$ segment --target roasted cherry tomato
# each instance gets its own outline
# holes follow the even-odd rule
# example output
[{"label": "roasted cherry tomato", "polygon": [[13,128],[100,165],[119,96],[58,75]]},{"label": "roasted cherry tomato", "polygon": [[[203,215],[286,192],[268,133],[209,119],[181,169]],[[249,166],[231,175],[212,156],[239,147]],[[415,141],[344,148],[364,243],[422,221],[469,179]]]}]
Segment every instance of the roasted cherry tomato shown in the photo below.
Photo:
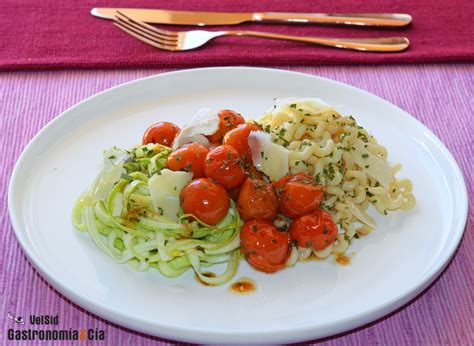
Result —
[{"label": "roasted cherry tomato", "polygon": [[292,240],[296,240],[298,247],[311,248],[318,251],[322,250],[333,243],[336,239],[338,234],[338,230],[336,225],[333,221],[331,214],[325,211],[319,210],[312,213],[298,217],[291,224],[289,230]]},{"label": "roasted cherry tomato", "polygon": [[230,204],[230,199],[228,193],[221,185],[217,184],[206,178],[201,178],[193,180],[185,186],[181,193],[181,206],[185,214],[192,214],[205,223],[211,225],[215,225],[224,218],[228,211]]},{"label": "roasted cherry tomato", "polygon": [[292,218],[309,213],[318,209],[323,196],[323,187],[316,184],[314,177],[304,171],[296,174],[286,176],[274,183],[275,188],[280,200],[279,211],[285,215]]},{"label": "roasted cherry tomato", "polygon": [[246,168],[245,173],[245,177],[248,178],[264,180],[266,179],[271,180],[262,172],[257,170],[255,166],[251,164],[247,164],[245,168]]},{"label": "roasted cherry tomato", "polygon": [[237,208],[240,216],[243,220],[256,219],[261,219],[270,221],[274,219],[277,213],[278,203],[278,199],[272,184],[261,180],[248,178],[241,187],[237,203]]},{"label": "roasted cherry tomato", "polygon": [[207,177],[217,182],[229,190],[233,189],[241,185],[245,179],[244,174],[244,168],[238,153],[234,148],[228,145],[221,145],[209,152],[206,157],[204,168],[204,172]]},{"label": "roasted cherry tomato", "polygon": [[245,124],[245,119],[239,114],[231,110],[222,110],[217,114],[220,120],[219,125],[217,132],[212,135],[207,136],[210,142],[217,143],[221,143],[225,134],[236,127],[241,124]]},{"label": "roasted cherry tomato", "polygon": [[204,176],[204,164],[206,156],[210,150],[202,144],[194,142],[194,143],[186,144],[171,153],[168,157],[166,164],[167,168],[174,171],[184,171],[193,173],[193,178],[199,178]]},{"label": "roasted cherry tomato", "polygon": [[313,183],[315,183],[315,180],[313,176],[306,172],[302,172],[298,173],[285,176],[279,180],[275,182],[274,181],[274,185],[277,190],[277,192],[283,189],[285,185],[291,181],[305,181]]},{"label": "roasted cherry tomato", "polygon": [[235,148],[238,152],[242,158],[244,162],[252,163],[252,158],[250,148],[248,144],[248,137],[251,131],[261,131],[261,128],[255,124],[246,123],[238,126],[234,129],[226,133],[223,139],[222,144],[229,145]]},{"label": "roasted cherry tomato", "polygon": [[289,217],[294,218],[298,216],[310,213],[319,209],[319,206],[323,196],[323,191],[321,186],[315,185],[309,183],[294,181],[290,181],[283,189],[279,196],[280,196],[279,211]]},{"label": "roasted cherry tomato", "polygon": [[241,241],[241,252],[252,266],[261,271],[271,273],[279,270],[285,267],[286,262],[289,258],[291,246],[289,233],[284,231],[280,231],[270,222],[262,220],[249,220],[242,226],[240,235]]},{"label": "roasted cherry tomato", "polygon": [[180,130],[180,128],[174,124],[169,122],[159,122],[150,126],[145,132],[143,136],[142,143],[143,144],[155,143],[164,145],[170,147],[175,137]]}]

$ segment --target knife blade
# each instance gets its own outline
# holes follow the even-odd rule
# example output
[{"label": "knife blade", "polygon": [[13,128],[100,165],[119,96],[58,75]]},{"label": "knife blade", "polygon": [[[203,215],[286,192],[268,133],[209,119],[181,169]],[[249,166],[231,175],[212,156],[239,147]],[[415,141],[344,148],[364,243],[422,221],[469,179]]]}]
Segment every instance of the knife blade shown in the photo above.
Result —
[{"label": "knife blade", "polygon": [[176,11],[163,10],[157,9],[143,9],[121,8],[93,8],[91,14],[97,17],[108,19],[113,19],[117,10],[131,17],[147,23],[185,25],[196,25],[200,26],[211,25],[229,25],[238,24],[243,22],[252,20],[252,13],[235,13],[213,12]]},{"label": "knife blade", "polygon": [[329,24],[337,24],[367,26],[375,26],[396,27],[405,26],[411,23],[412,18],[409,14],[371,13],[337,14],[315,13],[293,13],[273,12],[251,13],[213,12],[191,11],[179,11],[156,9],[120,8],[93,8],[90,13],[94,16],[106,19],[113,19],[116,11],[120,11],[128,16],[148,23],[182,25],[195,25],[199,26],[216,25],[234,25],[249,21],[260,22],[269,22]]}]

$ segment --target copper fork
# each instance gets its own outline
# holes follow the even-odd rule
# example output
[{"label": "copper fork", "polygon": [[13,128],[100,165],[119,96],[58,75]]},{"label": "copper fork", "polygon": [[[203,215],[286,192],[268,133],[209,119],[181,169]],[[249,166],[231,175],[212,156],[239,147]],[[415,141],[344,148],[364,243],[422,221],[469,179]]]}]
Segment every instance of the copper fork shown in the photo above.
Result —
[{"label": "copper fork", "polygon": [[141,21],[127,16],[118,10],[114,18],[114,25],[137,39],[154,47],[165,50],[172,51],[184,51],[198,48],[213,39],[222,36],[247,36],[310,43],[325,46],[363,51],[380,52],[395,52],[405,50],[409,45],[409,40],[404,37],[370,38],[354,39],[296,36],[254,31],[209,31],[199,30],[176,32],[156,28]]}]

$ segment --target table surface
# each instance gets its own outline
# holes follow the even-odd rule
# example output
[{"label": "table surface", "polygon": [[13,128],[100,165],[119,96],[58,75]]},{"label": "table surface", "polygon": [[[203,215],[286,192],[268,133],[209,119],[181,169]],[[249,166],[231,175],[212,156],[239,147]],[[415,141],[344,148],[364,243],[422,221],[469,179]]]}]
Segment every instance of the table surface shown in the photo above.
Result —
[{"label": "table surface", "polygon": [[[474,65],[454,65],[310,67],[286,68],[290,70],[322,76],[353,85],[373,93],[404,109],[425,124],[443,141],[454,156],[464,173],[469,194],[469,214],[465,234],[454,258],[440,277],[427,289],[414,300],[397,311],[371,324],[346,333],[314,342],[330,345],[376,344],[393,345],[412,344],[435,345],[443,344],[460,345],[474,343],[473,310],[473,282],[474,242],[473,173]],[[97,328],[105,331],[107,345],[133,345],[172,344],[172,341],[144,335],[110,323],[84,310],[55,291],[30,265],[15,238],[7,212],[7,189],[12,169],[20,153],[33,136],[53,118],[71,106],[89,96],[113,86],[135,79],[163,72],[163,70],[129,70],[125,71],[90,71],[14,72],[0,74],[0,132],[1,136],[0,215],[1,228],[0,237],[0,313],[5,322],[0,332],[0,344],[7,344],[6,333],[12,322],[7,320],[6,313],[59,315],[61,329]]]}]

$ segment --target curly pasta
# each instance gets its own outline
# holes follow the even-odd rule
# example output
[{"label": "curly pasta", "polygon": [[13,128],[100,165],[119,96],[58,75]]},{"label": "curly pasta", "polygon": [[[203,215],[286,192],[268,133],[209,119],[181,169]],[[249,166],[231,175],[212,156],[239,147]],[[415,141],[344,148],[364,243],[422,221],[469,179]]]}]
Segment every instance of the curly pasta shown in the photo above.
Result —
[{"label": "curly pasta", "polygon": [[311,173],[320,184],[326,186],[321,208],[330,212],[340,231],[337,241],[330,248],[315,252],[316,256],[322,258],[346,251],[352,238],[367,235],[375,228],[375,221],[366,211],[371,203],[380,214],[384,215],[393,210],[408,210],[414,207],[416,201],[412,189],[412,184],[409,179],[396,180],[395,173],[401,169],[401,165],[397,164],[392,166],[387,162],[388,152],[382,145],[350,116],[343,116],[330,106],[317,99],[288,99],[276,101],[275,105],[258,122],[266,132],[270,133],[274,142],[281,144],[289,150],[289,169],[292,174],[304,171]]}]

